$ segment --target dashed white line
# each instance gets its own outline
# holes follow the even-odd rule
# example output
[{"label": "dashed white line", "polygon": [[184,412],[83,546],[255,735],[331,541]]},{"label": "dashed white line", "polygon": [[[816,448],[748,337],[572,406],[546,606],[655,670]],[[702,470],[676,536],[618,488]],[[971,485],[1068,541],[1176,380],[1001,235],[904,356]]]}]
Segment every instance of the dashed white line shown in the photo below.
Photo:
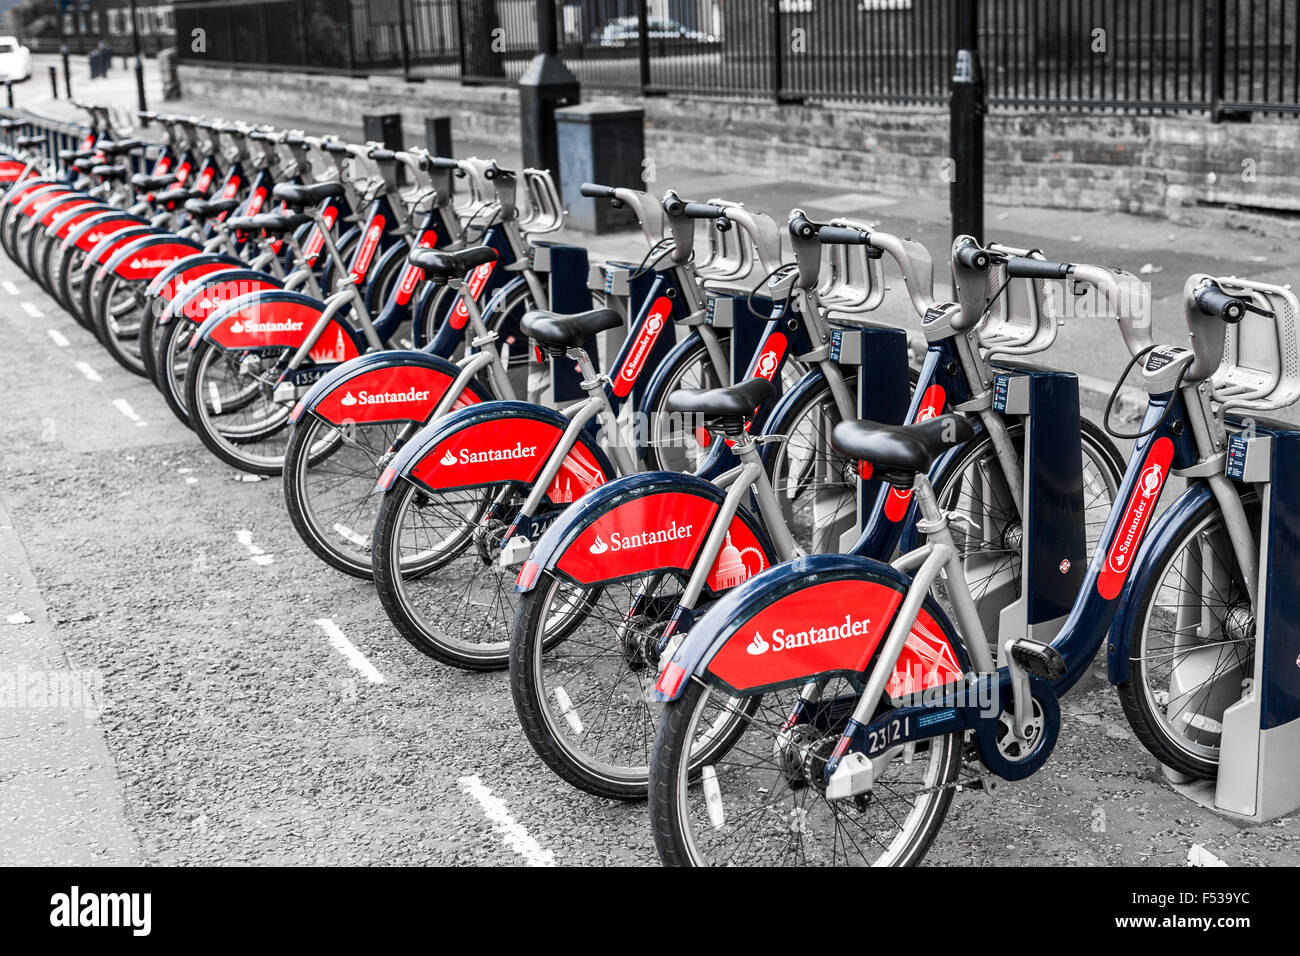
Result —
[{"label": "dashed white line", "polygon": [[53,341],[55,345],[61,348],[65,348],[69,346],[69,341],[59,329],[49,328],[47,332],[48,337]]},{"label": "dashed white line", "polygon": [[8,294],[16,296],[21,294],[19,289],[15,283],[9,280],[4,280],[2,285],[4,289]]},{"label": "dashed white line", "polygon": [[541,847],[525,828],[512,818],[503,800],[492,793],[478,775],[459,778],[459,784],[464,791],[475,798],[482,808],[485,815],[509,848],[522,857],[529,866],[554,866],[554,852]]},{"label": "dashed white line", "polygon": [[97,371],[85,361],[80,361],[76,363],[77,369],[82,373],[85,378],[92,382],[99,382],[103,380]]},{"label": "dashed white line", "polygon": [[20,306],[31,318],[39,318],[43,317],[43,313],[34,303],[27,301],[20,302]]},{"label": "dashed white line", "polygon": [[335,622],[328,618],[316,619],[315,624],[324,631],[332,647],[340,653],[351,667],[358,671],[370,681],[377,684],[386,682],[385,677],[345,635]]},{"label": "dashed white line", "polygon": [[236,535],[238,541],[247,548],[253,561],[258,564],[264,566],[273,563],[274,558],[252,542],[252,532],[246,529],[241,529]]},{"label": "dashed white line", "polygon": [[129,420],[133,422],[138,427],[144,427],[148,423],[141,418],[126,400],[118,398],[113,400],[112,404]]}]

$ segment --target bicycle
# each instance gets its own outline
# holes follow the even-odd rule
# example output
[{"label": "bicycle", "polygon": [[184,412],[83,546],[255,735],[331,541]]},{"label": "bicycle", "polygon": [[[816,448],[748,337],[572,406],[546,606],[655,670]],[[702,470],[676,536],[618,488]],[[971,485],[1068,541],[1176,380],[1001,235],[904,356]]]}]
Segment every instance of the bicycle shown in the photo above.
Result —
[{"label": "bicycle", "polygon": [[[1153,345],[1140,289],[1124,274],[1089,265],[1055,263],[1032,266],[1096,288],[1114,309],[1134,366],[1141,362],[1149,401],[1120,489],[1065,619],[1044,640],[1020,627],[994,635],[975,609],[949,512],[942,507],[925,472],[970,430],[955,416],[898,428],[862,421],[843,424],[833,437],[844,451],[912,490],[921,510],[927,543],[888,564],[845,556],[815,556],[786,564],[740,587],[706,614],[661,673],[655,696],[667,702],[656,740],[651,777],[651,810],[657,846],[665,863],[754,862],[910,864],[923,858],[959,786],[995,793],[999,780],[1028,778],[1048,761],[1060,729],[1058,698],[1077,682],[1110,632],[1109,663],[1134,731],[1153,753],[1204,775],[1220,756],[1209,740],[1240,711],[1259,721],[1259,696],[1248,681],[1256,633],[1261,534],[1252,491],[1233,484],[1247,475],[1226,465],[1229,448],[1253,442],[1227,409],[1272,410],[1300,398],[1300,381],[1286,350],[1296,344],[1297,298],[1285,288],[1246,280],[1191,276],[1183,299],[1192,348]],[[1178,586],[1196,592],[1187,620],[1201,622],[1161,638],[1147,610],[1181,554],[1199,570]],[[700,763],[691,756],[702,728],[741,720],[732,699],[746,702],[745,730],[731,753],[758,757]],[[1146,679],[1154,647],[1170,648],[1196,719],[1184,720]],[[1168,475],[1177,470],[1191,486],[1165,514],[1152,520]],[[736,822],[754,818],[754,846],[740,845]],[[958,626],[935,600],[934,586],[941,578]],[[1204,546],[1214,538],[1224,547],[1213,561]]]}]

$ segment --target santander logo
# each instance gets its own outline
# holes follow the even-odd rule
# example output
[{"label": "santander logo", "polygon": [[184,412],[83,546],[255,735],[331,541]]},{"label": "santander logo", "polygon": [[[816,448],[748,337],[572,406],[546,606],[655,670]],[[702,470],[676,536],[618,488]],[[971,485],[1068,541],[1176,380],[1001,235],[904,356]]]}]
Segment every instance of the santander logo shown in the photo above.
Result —
[{"label": "santander logo", "polygon": [[619,552],[682,539],[690,537],[694,524],[679,525],[673,519],[667,527],[661,530],[645,531],[627,535],[616,532],[610,532],[608,543],[598,534],[589,549],[590,553],[598,555],[608,551]]},{"label": "santander logo", "polygon": [[1121,572],[1127,568],[1131,559],[1135,542],[1146,522],[1152,506],[1151,500],[1159,491],[1164,479],[1164,470],[1161,464],[1153,463],[1145,468],[1140,477],[1135,492],[1135,500],[1131,505],[1121,532],[1111,550],[1107,563],[1114,571]]},{"label": "santander logo", "polygon": [[[486,285],[496,264],[496,260],[478,265],[471,273],[466,283],[468,294],[477,301],[480,294]],[[458,329],[464,326],[469,314],[462,292],[452,313],[451,323],[453,328]]]},{"label": "santander logo", "polygon": [[429,399],[430,391],[417,389],[413,387],[401,392],[369,392],[361,389],[355,397],[349,390],[340,401],[340,405],[351,406],[359,404],[365,406],[424,401]]},{"label": "santander logo", "polygon": [[303,323],[290,320],[278,322],[259,322],[250,320],[242,322],[237,321],[228,326],[231,332],[237,334],[256,334],[261,333],[299,331],[303,328]]},{"label": "santander logo", "polygon": [[866,635],[870,632],[871,622],[870,618],[854,619],[851,613],[846,613],[842,623],[792,632],[782,628],[774,628],[768,640],[757,630],[746,648],[746,653],[757,657],[770,651],[777,653],[793,649],[829,643]]},{"label": "santander logo", "polygon": [[519,441],[514,447],[476,451],[465,448],[460,449],[458,456],[449,448],[439,460],[441,464],[450,467],[456,465],[479,464],[533,458],[537,456],[538,446],[534,445],[525,446]]},{"label": "santander logo", "polygon": [[385,221],[382,216],[377,216],[369,227],[357,253],[351,275],[354,280],[358,282],[365,277],[383,232]]},{"label": "santander logo", "polygon": [[625,396],[639,377],[645,365],[647,359],[665,325],[672,308],[672,301],[662,296],[653,303],[652,309],[619,373],[615,388],[615,395]]},{"label": "santander logo", "polygon": [[175,258],[163,259],[152,259],[137,257],[131,260],[129,264],[130,268],[135,269],[159,269],[173,264],[176,260]]},{"label": "santander logo", "polygon": [[770,350],[763,353],[757,364],[757,370],[759,374],[770,381],[779,362],[779,358],[774,350]]},{"label": "santander logo", "polygon": [[1109,600],[1118,596],[1139,549],[1147,525],[1154,511],[1173,459],[1173,442],[1168,438],[1163,436],[1154,442],[1128,501],[1126,509],[1108,553],[1097,584],[1099,595]]}]

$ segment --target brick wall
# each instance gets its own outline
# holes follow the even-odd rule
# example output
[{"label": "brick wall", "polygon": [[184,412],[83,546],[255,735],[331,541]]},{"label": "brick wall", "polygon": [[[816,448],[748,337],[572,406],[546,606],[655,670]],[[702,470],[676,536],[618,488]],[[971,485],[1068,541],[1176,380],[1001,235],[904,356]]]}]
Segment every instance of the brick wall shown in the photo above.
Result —
[{"label": "brick wall", "polygon": [[[1300,213],[1300,123],[1264,119],[1251,123],[1213,124],[1200,117],[1158,117],[1073,113],[997,113],[986,124],[986,185],[991,202],[1090,210],[1113,210],[1177,218],[1195,217],[1202,203],[1229,204]],[[860,191],[943,196],[947,188],[947,113],[942,109],[882,107],[856,108],[655,97],[645,100],[647,154],[657,162],[686,167],[733,169],[778,179],[815,180]],[[449,82],[408,83],[389,77],[360,78],[185,66],[180,67],[183,93],[239,117],[253,111],[275,122],[293,117],[354,132],[364,112],[402,112],[408,142],[423,142],[423,118],[432,115],[452,115],[454,138],[518,145],[518,100],[512,87],[465,87]]]}]

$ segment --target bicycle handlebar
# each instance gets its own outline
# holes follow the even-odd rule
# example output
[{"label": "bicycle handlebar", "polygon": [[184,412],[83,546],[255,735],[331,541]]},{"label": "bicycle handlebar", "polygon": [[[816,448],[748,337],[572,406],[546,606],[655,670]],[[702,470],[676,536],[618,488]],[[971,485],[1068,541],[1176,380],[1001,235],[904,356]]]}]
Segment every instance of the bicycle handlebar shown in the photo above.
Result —
[{"label": "bicycle handlebar", "polygon": [[967,268],[978,271],[986,271],[992,264],[992,256],[988,251],[971,242],[958,247],[953,254],[954,261]]},{"label": "bicycle handlebar", "polygon": [[871,234],[865,230],[825,225],[819,228],[817,232],[817,238],[823,244],[862,245],[871,245]]},{"label": "bicycle handlebar", "polygon": [[1067,278],[1074,269],[1073,265],[1067,263],[1036,259],[1025,256],[1012,256],[1004,260],[1008,277],[1049,280],[1057,280]]},{"label": "bicycle handlebar", "polygon": [[612,200],[616,198],[614,187],[591,183],[583,183],[580,187],[580,194],[585,197],[599,199],[608,199]]},{"label": "bicycle handlebar", "polygon": [[[1216,317],[1228,323],[1235,324],[1241,321],[1250,307],[1246,302],[1225,292],[1212,282],[1206,282],[1193,294],[1193,300],[1201,313],[1208,316]],[[1253,310],[1262,312],[1265,310]]]}]

